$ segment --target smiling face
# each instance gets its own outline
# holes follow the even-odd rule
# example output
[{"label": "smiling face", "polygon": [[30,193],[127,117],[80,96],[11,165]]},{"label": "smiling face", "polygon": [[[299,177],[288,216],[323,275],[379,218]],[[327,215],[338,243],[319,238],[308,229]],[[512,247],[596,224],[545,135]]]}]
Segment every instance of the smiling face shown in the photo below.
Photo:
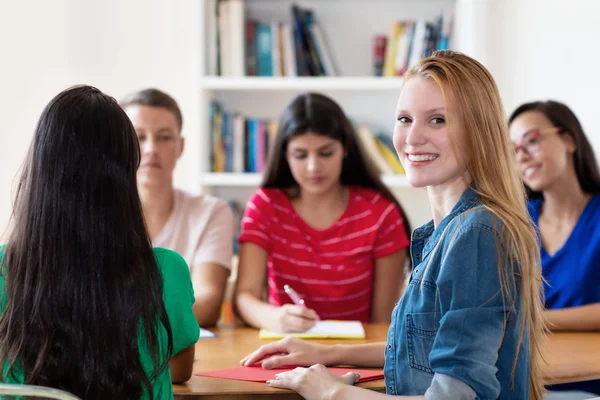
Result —
[{"label": "smiling face", "polygon": [[344,149],[340,141],[331,138],[326,136],[310,132],[293,137],[289,142],[287,146],[286,158],[290,168],[292,175],[300,187],[301,191],[315,195],[325,193],[339,186],[344,156]]},{"label": "smiling face", "polygon": [[[464,169],[460,167],[455,155],[447,123],[449,111],[445,107],[442,91],[433,79],[416,76],[406,82],[400,95],[396,112],[396,120],[393,139],[395,148],[406,172],[409,183],[413,186],[417,187],[440,186],[451,185],[462,181]],[[459,127],[456,123],[453,127]],[[460,143],[456,143],[460,149]]]},{"label": "smiling face", "polygon": [[125,111],[131,120],[139,139],[141,155],[141,160],[137,175],[138,185],[161,187],[172,184],[172,177],[176,162],[183,152],[184,141],[179,132],[179,126],[175,115],[165,108],[136,105],[127,106]]},{"label": "smiling face", "polygon": [[535,192],[542,192],[556,182],[567,177],[575,177],[573,158],[575,147],[572,137],[566,133],[561,133],[544,114],[538,111],[528,111],[521,114],[513,120],[510,126],[510,132],[511,140],[516,150],[516,165],[520,175],[526,185]]}]

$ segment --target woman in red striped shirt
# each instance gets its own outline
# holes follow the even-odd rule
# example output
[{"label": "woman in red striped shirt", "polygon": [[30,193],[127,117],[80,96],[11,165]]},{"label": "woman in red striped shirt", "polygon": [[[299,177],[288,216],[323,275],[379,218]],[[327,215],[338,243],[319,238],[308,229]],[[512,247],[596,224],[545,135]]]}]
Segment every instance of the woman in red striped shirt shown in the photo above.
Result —
[{"label": "woman in red striped shirt", "polygon": [[[389,323],[394,305],[399,298],[404,279],[404,268],[410,236],[410,227],[401,206],[384,184],[358,143],[354,128],[338,104],[323,95],[308,93],[297,96],[284,111],[260,189],[249,199],[242,222],[240,241],[240,260],[234,302],[238,314],[250,325],[280,332],[298,332],[311,328],[317,319],[354,320]],[[287,284],[300,298],[295,298],[283,289]]]}]

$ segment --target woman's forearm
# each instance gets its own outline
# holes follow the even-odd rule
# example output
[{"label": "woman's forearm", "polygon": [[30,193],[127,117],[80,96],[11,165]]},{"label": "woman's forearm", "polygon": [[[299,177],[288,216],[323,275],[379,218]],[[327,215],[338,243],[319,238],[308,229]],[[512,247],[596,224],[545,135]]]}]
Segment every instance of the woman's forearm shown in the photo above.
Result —
[{"label": "woman's forearm", "polygon": [[271,305],[265,302],[260,300],[250,293],[246,292],[242,292],[237,295],[235,300],[236,304],[236,308],[242,319],[248,324],[256,328],[270,327],[274,326],[274,318],[279,307]]},{"label": "woman's forearm", "polygon": [[548,328],[553,331],[600,331],[600,303],[594,303],[582,306],[559,309],[546,310],[544,314],[548,322]]},{"label": "woman's forearm", "polygon": [[379,343],[359,344],[360,345],[352,344],[347,345],[343,344],[333,345],[331,357],[327,365],[348,365],[366,367],[383,367],[385,360],[385,342],[377,342]]}]

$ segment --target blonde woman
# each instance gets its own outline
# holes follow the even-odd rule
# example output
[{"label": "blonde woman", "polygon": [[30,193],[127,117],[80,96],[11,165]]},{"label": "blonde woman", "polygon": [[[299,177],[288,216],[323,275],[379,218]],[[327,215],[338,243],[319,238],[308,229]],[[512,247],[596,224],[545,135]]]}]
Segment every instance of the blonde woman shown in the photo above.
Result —
[{"label": "blonde woman", "polygon": [[525,205],[525,194],[516,172],[499,93],[492,76],[480,63],[460,53],[442,50],[420,61],[407,75],[397,106],[394,143],[412,185],[427,188],[434,220],[412,232],[411,248],[414,267],[405,294],[393,312],[387,343],[327,346],[289,338],[263,346],[241,361],[245,366],[261,362],[264,368],[292,365],[314,366],[284,373],[268,383],[272,386],[293,389],[308,399],[344,398],[375,399],[386,395],[350,386],[356,379],[353,373],[341,378],[329,372],[322,365],[349,364],[359,366],[384,366],[387,394],[430,399],[541,399],[543,390],[540,350],[544,334],[540,296],[541,280],[535,232],[530,224]]}]

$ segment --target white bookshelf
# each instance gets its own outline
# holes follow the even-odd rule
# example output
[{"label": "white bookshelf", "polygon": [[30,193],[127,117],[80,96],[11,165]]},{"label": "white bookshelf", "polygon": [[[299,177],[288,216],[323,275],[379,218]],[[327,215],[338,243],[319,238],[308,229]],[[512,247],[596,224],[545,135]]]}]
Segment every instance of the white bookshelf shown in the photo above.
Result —
[{"label": "white bookshelf", "polygon": [[[257,187],[260,183],[262,177],[261,174],[255,173],[217,173],[212,172],[200,174],[198,185],[229,187]],[[411,188],[405,176],[393,174],[384,174],[382,177],[384,183],[393,188]]]},{"label": "white bookshelf", "polygon": [[401,87],[403,81],[402,77],[394,78],[368,77],[243,77],[239,78],[217,77],[206,77],[200,81],[200,90],[243,91],[322,91],[326,90],[343,91],[393,91],[397,93]]},{"label": "white bookshelf", "polygon": [[[195,149],[200,167],[196,181],[201,191],[208,192],[227,199],[233,198],[243,205],[249,195],[260,183],[261,175],[252,173],[213,173],[210,169],[211,142],[208,110],[211,99],[219,101],[225,110],[256,118],[277,119],[290,100],[299,93],[309,91],[320,92],[332,98],[339,103],[349,117],[356,121],[391,133],[394,123],[394,113],[398,95],[403,81],[402,77],[384,78],[373,76],[373,41],[376,34],[387,34],[391,21],[423,18],[433,21],[444,8],[454,7],[457,0],[331,0],[245,0],[245,17],[263,22],[278,21],[290,23],[291,4],[312,9],[316,20],[324,34],[339,76],[331,77],[232,77],[210,76],[208,65],[210,15],[214,0],[198,0],[199,6],[197,74],[194,87],[197,93],[197,129],[199,149]],[[408,212],[413,225],[429,219],[429,205],[424,191],[410,187],[404,176],[385,174],[382,179],[396,194]]]}]

